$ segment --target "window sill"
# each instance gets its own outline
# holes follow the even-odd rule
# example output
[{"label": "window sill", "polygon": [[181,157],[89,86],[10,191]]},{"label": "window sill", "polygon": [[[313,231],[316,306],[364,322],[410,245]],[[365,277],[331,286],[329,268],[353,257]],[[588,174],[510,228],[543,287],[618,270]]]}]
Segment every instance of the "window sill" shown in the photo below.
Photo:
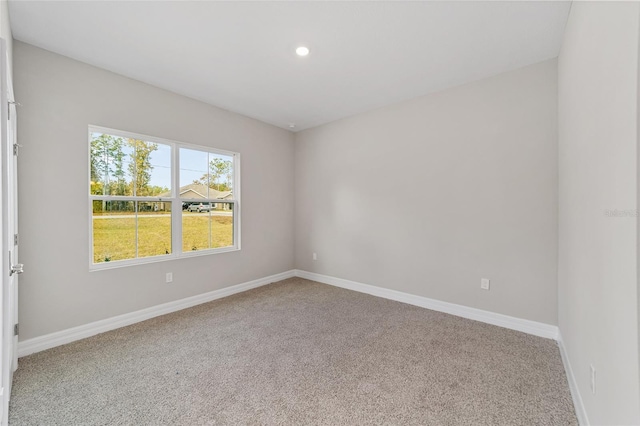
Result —
[{"label": "window sill", "polygon": [[125,260],[110,262],[96,263],[90,264],[89,269],[90,272],[128,267],[154,263],[164,262],[189,258],[212,255],[240,251],[240,247],[226,247],[224,248],[212,249],[189,252],[185,252],[178,254],[164,255],[145,258]]}]

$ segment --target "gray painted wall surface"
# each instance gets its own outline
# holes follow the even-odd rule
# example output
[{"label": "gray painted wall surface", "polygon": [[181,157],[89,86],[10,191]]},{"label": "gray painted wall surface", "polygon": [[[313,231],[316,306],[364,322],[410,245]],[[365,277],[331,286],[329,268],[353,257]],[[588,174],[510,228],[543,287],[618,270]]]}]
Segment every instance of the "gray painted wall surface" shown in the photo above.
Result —
[{"label": "gray painted wall surface", "polygon": [[[549,324],[557,324],[557,61],[550,60],[508,73],[387,107],[298,133],[295,146],[296,212],[296,268]],[[491,278],[491,291],[480,290],[480,278]],[[312,252],[318,253],[318,261],[312,261]]]},{"label": "gray painted wall surface", "polygon": [[[559,326],[575,377],[591,424],[640,424],[640,401],[638,363],[637,201],[638,49],[640,4],[634,3],[573,2],[559,61],[559,294]],[[596,368],[596,395],[590,390],[590,364]]]}]

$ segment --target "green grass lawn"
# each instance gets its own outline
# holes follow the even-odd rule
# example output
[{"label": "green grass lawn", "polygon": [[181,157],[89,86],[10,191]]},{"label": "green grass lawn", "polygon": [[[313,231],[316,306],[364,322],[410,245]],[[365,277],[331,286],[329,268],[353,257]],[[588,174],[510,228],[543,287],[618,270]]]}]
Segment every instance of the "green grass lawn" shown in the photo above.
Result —
[{"label": "green grass lawn", "polygon": [[[136,258],[136,219],[115,217],[107,219],[93,219],[94,244],[94,263],[104,262],[108,259],[112,261]],[[183,215],[182,221],[183,233],[182,249],[184,252],[203,249],[233,246],[233,218],[229,216],[210,216],[204,213],[200,215]],[[172,253],[171,240],[171,219],[169,215],[159,215],[155,217],[138,217],[138,257],[148,257]]]}]

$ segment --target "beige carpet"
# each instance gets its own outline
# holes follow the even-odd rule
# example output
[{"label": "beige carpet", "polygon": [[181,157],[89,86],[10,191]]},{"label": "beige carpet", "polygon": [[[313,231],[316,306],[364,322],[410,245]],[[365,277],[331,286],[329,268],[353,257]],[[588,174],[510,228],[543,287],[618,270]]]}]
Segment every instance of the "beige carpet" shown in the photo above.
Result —
[{"label": "beige carpet", "polygon": [[556,342],[400,303],[294,278],[22,358],[15,379],[10,409],[10,425],[110,425],[315,424],[528,425],[571,425],[577,422]]}]

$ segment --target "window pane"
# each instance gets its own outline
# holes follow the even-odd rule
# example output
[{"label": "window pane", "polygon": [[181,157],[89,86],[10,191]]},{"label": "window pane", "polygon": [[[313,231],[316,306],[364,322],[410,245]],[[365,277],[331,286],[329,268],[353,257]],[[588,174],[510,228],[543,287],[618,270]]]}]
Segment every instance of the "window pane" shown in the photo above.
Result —
[{"label": "window pane", "polygon": [[134,147],[130,146],[123,138],[117,138],[121,146],[118,146],[117,156],[113,163],[109,173],[109,185],[107,195],[128,196],[133,195],[133,187],[131,175],[133,168]]},{"label": "window pane", "polygon": [[179,194],[180,198],[203,199],[210,198],[208,192],[209,187],[208,164],[208,153],[206,152],[182,148],[180,150],[180,174],[179,178],[180,184]]},{"label": "window pane", "polygon": [[212,190],[210,193],[209,198],[227,199],[233,199],[232,191],[234,170],[233,165],[233,157],[219,154],[209,153],[209,185]]},{"label": "window pane", "polygon": [[228,247],[233,246],[233,237],[234,233],[233,226],[233,203],[214,203],[211,212],[210,224],[211,240],[211,247],[213,248]]},{"label": "window pane", "polygon": [[183,210],[182,216],[183,252],[204,250],[214,248],[233,246],[233,203],[212,203],[204,202],[190,204],[187,208]]},{"label": "window pane", "polygon": [[134,207],[134,202],[128,201],[111,201],[93,200],[93,262],[98,263],[128,259],[136,258],[136,219]]},{"label": "window pane", "polygon": [[187,209],[182,211],[182,248],[183,252],[195,251],[209,248],[210,235],[209,234],[209,216],[208,212],[199,212],[196,210]]},{"label": "window pane", "polygon": [[150,167],[149,172],[148,193],[143,195],[171,197],[171,146],[155,142],[156,150],[150,153],[149,162]]},{"label": "window pane", "polygon": [[171,242],[171,202],[138,202],[138,213],[137,217],[138,233],[138,257],[146,257],[170,254],[172,249]]},{"label": "window pane", "polygon": [[90,153],[91,181],[91,194],[98,195],[132,195],[132,189],[129,178],[129,172],[132,156],[134,151],[126,142],[123,138],[111,135],[100,133],[91,133]]},{"label": "window pane", "polygon": [[168,145],[136,139],[128,138],[125,143],[134,150],[129,167],[129,171],[135,196],[157,196],[161,194],[168,197],[170,194],[171,180],[171,147]]},{"label": "window pane", "polygon": [[91,136],[91,194],[98,195],[127,196],[171,196],[171,145],[164,144],[94,132]]},{"label": "window pane", "polygon": [[233,195],[232,191],[234,171],[233,164],[233,157],[219,154],[210,153],[202,151],[180,148],[180,189],[179,193],[181,198],[199,199],[215,198],[222,199],[233,199]]}]

